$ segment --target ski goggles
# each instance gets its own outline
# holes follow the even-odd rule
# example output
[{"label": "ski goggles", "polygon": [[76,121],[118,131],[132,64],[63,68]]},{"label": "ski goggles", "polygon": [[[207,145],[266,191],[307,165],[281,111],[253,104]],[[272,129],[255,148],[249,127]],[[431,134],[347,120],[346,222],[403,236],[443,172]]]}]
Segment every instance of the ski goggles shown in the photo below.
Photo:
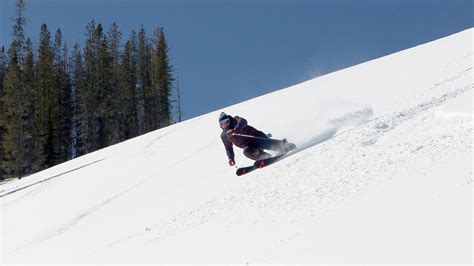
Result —
[{"label": "ski goggles", "polygon": [[230,119],[228,118],[225,119],[219,122],[221,128],[226,128],[228,127],[230,123]]}]

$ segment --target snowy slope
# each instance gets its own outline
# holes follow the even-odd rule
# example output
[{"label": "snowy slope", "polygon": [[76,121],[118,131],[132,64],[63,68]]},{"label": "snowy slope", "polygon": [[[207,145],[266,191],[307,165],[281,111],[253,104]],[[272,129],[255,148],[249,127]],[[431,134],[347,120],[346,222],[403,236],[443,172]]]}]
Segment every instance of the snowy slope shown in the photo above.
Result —
[{"label": "snowy slope", "polygon": [[[318,263],[472,263],[472,146],[473,30],[469,29],[451,36],[324,76],[162,129],[79,158],[23,179],[0,184],[1,224],[1,263]],[[235,168],[228,167],[216,117],[221,111],[245,117],[250,124],[279,138],[286,137],[297,144],[299,152],[272,166],[241,177],[235,176]],[[236,164],[243,166],[251,163],[236,149]]]}]

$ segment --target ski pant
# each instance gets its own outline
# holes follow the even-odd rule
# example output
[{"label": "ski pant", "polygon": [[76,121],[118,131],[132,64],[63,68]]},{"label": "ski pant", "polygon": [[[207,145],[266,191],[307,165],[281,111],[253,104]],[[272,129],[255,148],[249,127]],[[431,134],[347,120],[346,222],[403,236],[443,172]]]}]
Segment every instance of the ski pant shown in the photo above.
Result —
[{"label": "ski pant", "polygon": [[267,138],[255,138],[244,150],[243,152],[245,156],[253,160],[257,160],[267,158],[271,156],[271,155],[263,151],[263,150],[267,150],[280,151],[284,148],[284,143],[282,140],[278,140]]}]

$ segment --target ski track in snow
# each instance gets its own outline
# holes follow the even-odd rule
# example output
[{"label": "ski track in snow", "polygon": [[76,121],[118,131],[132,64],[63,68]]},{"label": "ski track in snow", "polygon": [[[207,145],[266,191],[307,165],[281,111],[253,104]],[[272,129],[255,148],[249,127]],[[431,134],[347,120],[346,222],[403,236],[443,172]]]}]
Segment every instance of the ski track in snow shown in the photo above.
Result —
[{"label": "ski track in snow", "polygon": [[[105,158],[99,160],[97,160],[83,165],[67,171],[63,172],[60,173],[50,177],[45,178],[41,180],[31,184],[14,188],[2,194],[0,194],[0,198],[10,195],[15,193],[35,186],[40,185],[42,185],[37,188],[38,189],[42,188],[45,184],[46,183],[52,180],[65,175],[72,172],[77,171],[81,169],[105,160]],[[26,196],[31,193],[35,192],[36,189],[33,189],[33,190],[22,196]]]},{"label": "ski track in snow", "polygon": [[[195,123],[204,118],[203,116],[195,118],[191,121],[187,121],[190,123],[182,124],[181,126],[172,128],[173,129],[169,131],[157,137],[156,137],[147,144],[144,149],[145,151],[145,157],[152,157],[158,153],[154,148],[153,150],[153,146],[164,138],[168,135],[177,131],[184,127],[188,127]],[[153,133],[154,132],[150,133],[153,134]]]},{"label": "ski track in snow", "polygon": [[[288,158],[268,168],[262,169],[248,175],[248,179],[238,186],[223,192],[196,208],[184,211],[175,216],[152,225],[124,239],[120,239],[109,243],[109,248],[125,241],[137,241],[144,245],[152,244],[204,224],[215,216],[231,216],[235,223],[256,223],[264,219],[270,219],[275,222],[284,217],[291,223],[295,223],[302,216],[317,218],[342,202],[361,193],[370,187],[388,180],[386,177],[416,169],[416,166],[409,167],[411,159],[420,156],[432,161],[438,161],[441,157],[450,155],[460,151],[468,151],[471,146],[472,125],[470,117],[459,117],[455,119],[443,120],[430,111],[451,99],[455,98],[472,89],[474,84],[459,88],[451,87],[451,83],[459,79],[472,77],[472,68],[468,68],[456,75],[434,85],[434,87],[444,86],[444,94],[407,109],[366,121],[355,127],[334,135],[338,127],[357,117],[363,117],[372,113],[370,108],[360,111],[358,115],[349,113],[347,117],[332,121],[336,129],[329,128],[324,136],[315,137],[313,141],[303,145],[304,149],[311,147],[320,151],[309,153],[295,153],[292,159]],[[380,141],[389,134],[395,134],[400,126],[411,127],[410,131],[414,134],[403,143],[386,144]],[[271,247],[266,254],[270,254],[273,249],[289,241],[301,233],[297,232],[281,240],[275,247]],[[383,156],[386,150],[396,151],[391,157]],[[296,164],[313,166],[306,169],[295,167]],[[416,119],[422,119],[425,123],[416,123]],[[333,173],[347,173],[338,177]],[[245,209],[245,214],[234,211]],[[261,171],[272,171],[264,175]],[[296,171],[285,171],[285,169],[295,169]],[[439,128],[441,122],[447,124]],[[232,220],[226,226],[232,226]]]},{"label": "ski track in snow", "polygon": [[20,245],[12,250],[7,251],[8,255],[14,253],[29,246],[35,245],[53,238],[65,233],[69,230],[74,226],[82,221],[92,214],[109,204],[116,199],[120,197],[137,188],[147,181],[153,177],[148,177],[134,185],[115,195],[84,211],[80,214],[74,218],[54,230],[37,237],[30,241],[24,243]]}]

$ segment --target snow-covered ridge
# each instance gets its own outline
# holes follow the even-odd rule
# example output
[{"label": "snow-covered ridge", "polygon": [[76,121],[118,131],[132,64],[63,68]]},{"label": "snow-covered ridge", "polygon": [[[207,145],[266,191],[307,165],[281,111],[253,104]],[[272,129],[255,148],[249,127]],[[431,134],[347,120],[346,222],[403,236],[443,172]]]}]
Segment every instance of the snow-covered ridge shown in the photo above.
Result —
[{"label": "snow-covered ridge", "polygon": [[[451,36],[324,76],[168,127],[82,157],[26,178],[0,185],[2,235],[1,262],[74,263],[389,263],[472,263],[472,146],[473,30],[469,29]],[[245,117],[250,124],[279,138],[286,137],[298,145],[298,152],[275,165],[236,178],[234,168],[229,167],[219,136],[217,117],[221,111]],[[236,149],[238,166],[252,163]]]}]

